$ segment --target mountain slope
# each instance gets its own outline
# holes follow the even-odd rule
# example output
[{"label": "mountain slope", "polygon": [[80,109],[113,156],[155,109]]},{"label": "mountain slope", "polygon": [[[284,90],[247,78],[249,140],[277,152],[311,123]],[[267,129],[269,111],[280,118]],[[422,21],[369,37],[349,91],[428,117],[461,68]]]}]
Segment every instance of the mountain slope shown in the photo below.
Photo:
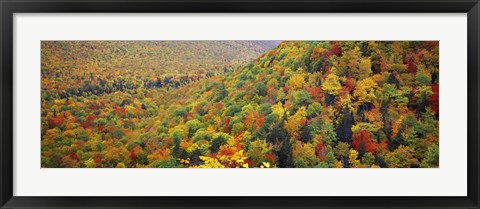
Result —
[{"label": "mountain slope", "polygon": [[135,88],[139,85],[148,85],[145,87],[160,87],[168,84],[165,79],[176,82],[169,85],[177,87],[184,83],[219,74],[229,71],[234,67],[255,58],[276,44],[271,41],[42,41],[42,89],[47,90],[57,90],[60,97],[65,98],[72,95],[80,96],[87,90],[86,94],[109,93],[126,88]]},{"label": "mountain slope", "polygon": [[69,99],[57,99],[52,106],[42,107],[42,167],[363,167],[438,167],[439,142],[438,137],[438,87],[439,83],[438,42],[339,42],[285,41],[247,64],[241,65],[224,74],[219,74],[173,88],[139,88],[98,96],[73,97]]}]

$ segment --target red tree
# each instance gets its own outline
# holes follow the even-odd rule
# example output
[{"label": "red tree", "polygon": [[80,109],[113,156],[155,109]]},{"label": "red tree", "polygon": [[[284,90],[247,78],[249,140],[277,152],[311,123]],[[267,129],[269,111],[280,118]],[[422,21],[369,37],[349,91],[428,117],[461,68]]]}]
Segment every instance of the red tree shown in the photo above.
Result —
[{"label": "red tree", "polygon": [[318,159],[322,161],[326,160],[325,159],[325,154],[324,150],[325,146],[322,140],[319,140],[316,146],[315,150],[315,154],[316,154]]},{"label": "red tree", "polygon": [[407,69],[409,73],[416,73],[417,69],[417,65],[412,61],[409,61],[407,64]]},{"label": "red tree", "polygon": [[333,44],[331,47],[331,54],[338,56],[340,54],[341,50],[339,44],[335,43],[337,44]]},{"label": "red tree", "polygon": [[322,97],[323,97],[321,86],[318,86],[314,87],[310,87],[308,88],[308,92],[313,99],[317,102],[320,102]]},{"label": "red tree", "polygon": [[257,129],[262,127],[264,122],[264,116],[262,115],[256,119],[255,124],[254,130],[258,130]]},{"label": "red tree", "polygon": [[54,118],[48,119],[48,123],[50,128],[53,128],[57,126],[61,126],[63,124],[64,120],[64,116],[63,116],[59,114],[55,117]]},{"label": "red tree", "polygon": [[137,155],[134,150],[132,150],[130,156],[129,156],[132,160],[136,160],[137,156]]},{"label": "red tree", "polygon": [[430,106],[432,110],[433,111],[434,111],[437,116],[439,113],[439,85],[437,84],[431,84],[432,92],[434,93],[430,96],[429,100]]},{"label": "red tree", "polygon": [[379,145],[376,143],[371,139],[369,131],[365,130],[361,130],[353,134],[354,141],[352,143],[353,146],[357,151],[360,147],[361,142],[363,142],[364,146],[366,152],[370,152],[370,153],[374,154],[377,152],[378,148]]},{"label": "red tree", "polygon": [[71,159],[76,160],[78,161],[80,158],[77,153],[73,152],[69,152],[71,153],[69,155]]},{"label": "red tree", "polygon": [[231,132],[231,128],[230,128],[229,124],[231,120],[231,118],[229,117],[227,117],[224,122],[223,131],[227,133],[230,133]]}]

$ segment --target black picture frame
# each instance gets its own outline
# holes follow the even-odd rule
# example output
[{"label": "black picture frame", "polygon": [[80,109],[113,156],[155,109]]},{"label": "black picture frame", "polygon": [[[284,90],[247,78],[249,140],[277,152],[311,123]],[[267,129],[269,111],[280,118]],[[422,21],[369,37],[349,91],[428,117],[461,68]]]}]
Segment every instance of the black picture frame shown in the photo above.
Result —
[{"label": "black picture frame", "polygon": [[[479,65],[480,55],[479,34],[480,6],[478,0],[338,0],[233,0],[228,1],[214,0],[88,0],[81,1],[77,0],[0,0],[1,14],[1,51],[0,116],[1,120],[0,135],[0,151],[1,155],[0,172],[0,202],[1,208],[160,208],[466,208],[479,208],[479,154],[480,148],[478,143],[480,127],[478,122],[479,116]],[[468,136],[468,195],[464,197],[350,197],[29,197],[13,196],[13,120],[13,111],[15,107],[13,103],[13,13],[203,13],[201,12],[222,13],[256,13],[260,12],[273,13],[285,12],[290,13],[468,13]]]}]

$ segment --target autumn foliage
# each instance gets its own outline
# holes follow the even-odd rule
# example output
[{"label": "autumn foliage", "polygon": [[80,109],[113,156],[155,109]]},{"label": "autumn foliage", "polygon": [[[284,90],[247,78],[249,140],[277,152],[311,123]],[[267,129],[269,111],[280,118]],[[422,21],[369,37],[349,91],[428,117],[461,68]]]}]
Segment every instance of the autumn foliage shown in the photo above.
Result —
[{"label": "autumn foliage", "polygon": [[405,41],[41,41],[41,166],[47,168],[323,168],[439,168],[439,121],[440,115],[439,42]]}]

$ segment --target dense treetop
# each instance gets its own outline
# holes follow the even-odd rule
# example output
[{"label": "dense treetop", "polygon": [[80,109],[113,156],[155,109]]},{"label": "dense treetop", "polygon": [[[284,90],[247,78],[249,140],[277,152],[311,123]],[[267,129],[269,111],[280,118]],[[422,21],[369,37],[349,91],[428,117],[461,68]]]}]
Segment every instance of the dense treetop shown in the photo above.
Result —
[{"label": "dense treetop", "polygon": [[216,41],[190,42],[177,41],[173,42],[42,42],[42,167],[260,167],[357,167],[361,168],[388,167],[439,167],[439,81],[438,42],[401,42],[345,41],[339,42],[317,41],[284,41],[271,49],[277,42],[229,42]]}]

